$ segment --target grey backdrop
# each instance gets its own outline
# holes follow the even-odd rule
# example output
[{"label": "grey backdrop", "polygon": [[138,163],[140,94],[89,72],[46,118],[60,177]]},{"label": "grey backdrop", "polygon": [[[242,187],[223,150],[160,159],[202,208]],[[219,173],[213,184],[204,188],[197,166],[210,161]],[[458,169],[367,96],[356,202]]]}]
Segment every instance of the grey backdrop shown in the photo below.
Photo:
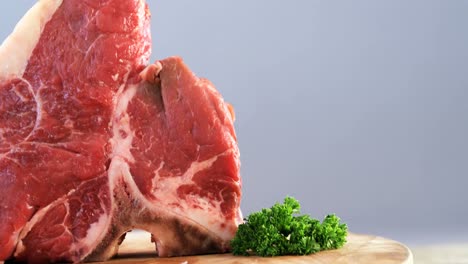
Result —
[{"label": "grey backdrop", "polygon": [[[468,56],[468,1],[447,0],[391,1],[360,0],[354,1],[309,1],[245,0],[227,1],[211,0],[197,1],[149,0],[153,16],[153,59],[180,54],[197,74],[211,79],[227,100],[234,105],[237,115],[236,125],[241,152],[243,185],[243,212],[247,214],[282,200],[285,195],[293,195],[302,202],[304,212],[320,218],[333,211],[343,218],[354,232],[375,233],[413,244],[462,240],[468,241]],[[0,1],[1,12],[0,38],[4,39],[21,16],[35,2],[31,0]]]}]

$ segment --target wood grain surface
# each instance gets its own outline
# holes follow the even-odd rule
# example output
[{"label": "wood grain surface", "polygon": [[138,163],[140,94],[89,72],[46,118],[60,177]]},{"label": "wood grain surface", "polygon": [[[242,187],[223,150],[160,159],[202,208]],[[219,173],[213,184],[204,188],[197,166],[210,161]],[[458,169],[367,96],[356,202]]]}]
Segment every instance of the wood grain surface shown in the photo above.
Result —
[{"label": "wood grain surface", "polygon": [[104,263],[125,264],[135,263],[146,264],[163,264],[168,263],[172,264],[179,263],[179,264],[224,263],[240,264],[245,263],[322,263],[332,263],[339,264],[346,263],[377,264],[413,264],[413,257],[411,252],[407,247],[400,243],[380,237],[368,235],[349,234],[348,238],[348,242],[342,249],[321,252],[306,256],[289,256],[262,258],[263,257],[241,257],[230,254],[218,254],[180,257],[166,258],[158,258],[155,253],[154,245],[150,243],[150,235],[145,233],[137,232],[127,234],[126,241],[121,245],[118,257]]}]

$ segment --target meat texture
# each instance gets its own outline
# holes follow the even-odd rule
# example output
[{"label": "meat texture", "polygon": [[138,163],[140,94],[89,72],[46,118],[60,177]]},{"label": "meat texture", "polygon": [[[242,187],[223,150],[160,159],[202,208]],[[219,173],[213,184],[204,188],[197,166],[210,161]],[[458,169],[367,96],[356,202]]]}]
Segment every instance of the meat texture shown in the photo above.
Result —
[{"label": "meat texture", "polygon": [[72,262],[107,260],[115,254],[126,232],[138,228],[150,232],[159,256],[170,256],[229,251],[229,243],[242,219],[240,208],[241,187],[239,155],[233,123],[232,110],[208,80],[196,77],[179,57],[173,57],[148,65],[151,48],[149,10],[144,0],[39,0],[33,8],[26,14],[0,48],[0,223],[0,260],[12,259],[34,263],[67,261]]}]

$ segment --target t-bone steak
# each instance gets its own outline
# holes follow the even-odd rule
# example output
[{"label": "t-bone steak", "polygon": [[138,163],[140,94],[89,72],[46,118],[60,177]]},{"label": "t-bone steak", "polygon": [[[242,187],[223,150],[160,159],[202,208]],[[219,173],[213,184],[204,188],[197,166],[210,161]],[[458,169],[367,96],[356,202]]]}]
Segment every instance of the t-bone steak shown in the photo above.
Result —
[{"label": "t-bone steak", "polygon": [[171,256],[229,251],[229,243],[242,219],[240,208],[241,187],[239,153],[233,124],[234,116],[231,108],[208,80],[196,77],[179,57],[171,57],[152,64],[148,63],[151,50],[149,9],[144,0],[39,0],[21,20],[0,48],[0,260],[12,259],[32,263],[69,261],[74,262],[106,260],[115,254],[126,233],[134,228],[151,232],[158,256]]}]

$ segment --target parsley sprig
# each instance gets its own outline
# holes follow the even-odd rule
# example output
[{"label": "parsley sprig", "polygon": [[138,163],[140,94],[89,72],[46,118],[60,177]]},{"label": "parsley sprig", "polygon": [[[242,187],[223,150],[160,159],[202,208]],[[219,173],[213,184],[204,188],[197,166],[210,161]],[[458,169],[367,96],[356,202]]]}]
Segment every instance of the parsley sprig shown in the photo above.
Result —
[{"label": "parsley sprig", "polygon": [[347,224],[340,223],[340,219],[334,214],[327,215],[322,222],[307,215],[296,216],[300,211],[300,205],[298,201],[291,197],[286,197],[283,204],[277,203],[268,209],[263,209],[259,212],[253,213],[246,218],[244,223],[240,225],[234,238],[231,242],[232,251],[234,255],[250,255],[269,256],[292,255],[305,255],[324,250],[335,249],[342,247],[346,243],[347,229]]}]

